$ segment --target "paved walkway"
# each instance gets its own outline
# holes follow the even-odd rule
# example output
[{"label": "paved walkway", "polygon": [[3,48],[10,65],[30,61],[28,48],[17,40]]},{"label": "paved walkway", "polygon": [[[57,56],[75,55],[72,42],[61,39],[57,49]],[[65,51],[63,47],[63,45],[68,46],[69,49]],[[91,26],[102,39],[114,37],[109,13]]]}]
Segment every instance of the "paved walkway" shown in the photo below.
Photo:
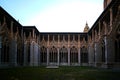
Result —
[{"label": "paved walkway", "polygon": [[48,66],[45,68],[59,68],[59,66]]}]

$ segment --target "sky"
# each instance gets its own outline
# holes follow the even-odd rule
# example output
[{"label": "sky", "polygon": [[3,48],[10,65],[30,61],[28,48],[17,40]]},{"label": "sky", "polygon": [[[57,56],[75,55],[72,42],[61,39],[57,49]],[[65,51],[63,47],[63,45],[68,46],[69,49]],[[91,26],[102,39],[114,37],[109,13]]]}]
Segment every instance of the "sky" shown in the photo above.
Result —
[{"label": "sky", "polygon": [[41,32],[83,32],[84,28],[87,22],[90,29],[102,12],[103,10],[103,0],[0,0],[0,6],[4,9],[14,18],[18,21],[19,21],[20,24],[24,26],[36,26],[37,29]]}]

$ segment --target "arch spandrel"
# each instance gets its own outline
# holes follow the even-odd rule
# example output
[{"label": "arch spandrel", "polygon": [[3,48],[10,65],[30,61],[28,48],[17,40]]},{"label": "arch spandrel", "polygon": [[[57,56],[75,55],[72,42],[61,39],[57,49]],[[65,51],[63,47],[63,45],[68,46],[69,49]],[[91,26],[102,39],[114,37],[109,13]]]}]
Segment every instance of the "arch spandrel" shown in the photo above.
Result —
[{"label": "arch spandrel", "polygon": [[43,39],[40,43],[41,46],[43,46],[47,47],[47,42]]},{"label": "arch spandrel", "polygon": [[62,40],[60,43],[60,47],[64,47],[63,46],[67,47],[68,46],[68,42],[66,40]]},{"label": "arch spandrel", "polygon": [[54,40],[52,40],[49,44],[49,46],[50,48],[54,46],[57,47],[58,47],[58,42]]},{"label": "arch spandrel", "polygon": [[70,43],[70,48],[74,47],[78,47],[78,42],[74,40],[73,39]]}]

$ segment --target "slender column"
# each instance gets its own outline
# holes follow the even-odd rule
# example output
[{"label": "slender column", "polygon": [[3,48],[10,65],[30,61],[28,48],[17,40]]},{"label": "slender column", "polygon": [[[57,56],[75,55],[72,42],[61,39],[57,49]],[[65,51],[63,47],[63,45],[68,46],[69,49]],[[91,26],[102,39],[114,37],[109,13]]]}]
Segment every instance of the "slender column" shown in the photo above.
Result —
[{"label": "slender column", "polygon": [[78,62],[80,66],[81,64],[81,60],[80,57],[81,59],[80,54],[80,47],[78,50]]},{"label": "slender column", "polygon": [[103,24],[105,28],[104,34],[106,35],[107,33],[107,25],[105,21],[104,20]]},{"label": "slender column", "polygon": [[49,49],[47,47],[47,65],[49,65]]},{"label": "slender column", "polygon": [[96,67],[97,59],[97,44],[95,42],[95,48],[94,46],[95,52],[95,65]]},{"label": "slender column", "polygon": [[34,45],[34,66],[38,66],[38,44],[36,42]]},{"label": "slender column", "polygon": [[39,55],[38,60],[38,65],[42,64],[41,63],[41,59],[40,58],[41,52],[40,54],[41,50],[40,52],[40,45],[38,48],[38,57]]},{"label": "slender column", "polygon": [[60,64],[60,54],[59,50],[60,46],[59,43],[60,45],[60,36],[58,34],[58,50],[57,48],[58,52],[58,67]]},{"label": "slender column", "polygon": [[57,48],[58,54],[58,67],[60,62],[59,59],[59,48]]},{"label": "slender column", "polygon": [[68,66],[70,66],[70,48],[68,48]]},{"label": "slender column", "polygon": [[81,65],[81,60],[80,49],[80,45],[81,47],[80,42],[80,35],[78,35],[78,64]]},{"label": "slender column", "polygon": [[70,35],[68,35],[68,66],[70,66]]},{"label": "slender column", "polygon": [[112,28],[113,17],[112,8],[110,8],[110,27]]},{"label": "slender column", "polygon": [[99,20],[99,29],[98,34],[100,40],[101,28],[101,24]]},{"label": "slender column", "polygon": [[24,66],[26,66],[27,62],[27,44],[24,43]]},{"label": "slender column", "polygon": [[33,48],[34,44],[32,42],[30,45],[30,66],[33,66],[34,64],[33,62],[34,58],[34,54],[33,56],[34,52],[34,46]]}]

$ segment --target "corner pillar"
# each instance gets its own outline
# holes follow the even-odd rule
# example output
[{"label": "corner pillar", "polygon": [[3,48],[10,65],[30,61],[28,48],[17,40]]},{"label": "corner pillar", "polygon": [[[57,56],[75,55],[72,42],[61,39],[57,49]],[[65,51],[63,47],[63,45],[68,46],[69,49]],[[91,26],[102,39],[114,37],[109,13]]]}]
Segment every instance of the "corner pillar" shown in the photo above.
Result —
[{"label": "corner pillar", "polygon": [[68,48],[68,66],[70,66],[70,48]]},{"label": "corner pillar", "polygon": [[109,37],[105,36],[104,38],[105,46],[105,68],[109,68],[112,67],[114,59],[114,51],[115,53],[114,48],[114,41]]},{"label": "corner pillar", "polygon": [[95,42],[95,65],[96,67],[100,67],[101,66],[102,58],[102,48],[101,48],[99,43],[97,42]]},{"label": "corner pillar", "polygon": [[33,66],[34,65],[33,60],[34,62],[34,43],[31,43],[30,46],[30,66]]},{"label": "corner pillar", "polygon": [[78,50],[78,64],[81,65],[81,61],[80,52],[80,47]]},{"label": "corner pillar", "polygon": [[94,61],[95,63],[94,58],[95,58],[94,51],[94,47],[91,45],[89,45],[88,56],[89,66],[94,66]]},{"label": "corner pillar", "polygon": [[47,67],[49,64],[49,49],[47,47]]},{"label": "corner pillar", "polygon": [[59,48],[57,48],[58,56],[58,67],[60,63],[59,58]]},{"label": "corner pillar", "polygon": [[24,66],[27,66],[27,44],[24,43]]}]

